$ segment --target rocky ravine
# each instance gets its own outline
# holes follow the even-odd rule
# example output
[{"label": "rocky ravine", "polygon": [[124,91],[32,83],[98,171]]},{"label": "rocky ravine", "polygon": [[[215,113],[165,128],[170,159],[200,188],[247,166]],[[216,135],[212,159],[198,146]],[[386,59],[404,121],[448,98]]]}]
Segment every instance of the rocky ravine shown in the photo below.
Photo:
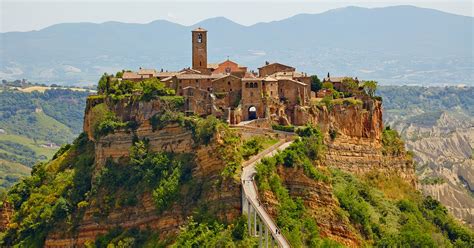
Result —
[{"label": "rocky ravine", "polygon": [[429,178],[440,178],[443,180],[436,183],[420,183],[420,187],[424,193],[431,195],[444,204],[454,216],[466,223],[474,228],[474,162],[473,158],[474,136],[474,118],[455,113],[444,112],[439,118],[433,126],[424,126],[414,123],[406,124],[405,119],[397,116],[388,116],[387,121],[391,126],[399,131],[404,138],[407,148],[415,152],[415,160],[418,164],[417,171],[421,180]]}]

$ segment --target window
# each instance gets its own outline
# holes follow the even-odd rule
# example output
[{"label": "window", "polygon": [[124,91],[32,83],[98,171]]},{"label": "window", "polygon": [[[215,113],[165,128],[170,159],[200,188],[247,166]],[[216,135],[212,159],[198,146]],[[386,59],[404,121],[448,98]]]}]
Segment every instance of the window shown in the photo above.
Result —
[{"label": "window", "polygon": [[227,67],[225,70],[226,73],[230,73],[231,72],[231,68]]},{"label": "window", "polygon": [[202,43],[202,34],[198,34],[197,42],[200,43]]},{"label": "window", "polygon": [[273,96],[273,91],[270,91],[270,95]]},{"label": "window", "polygon": [[229,86],[231,84],[229,80],[228,83]]}]

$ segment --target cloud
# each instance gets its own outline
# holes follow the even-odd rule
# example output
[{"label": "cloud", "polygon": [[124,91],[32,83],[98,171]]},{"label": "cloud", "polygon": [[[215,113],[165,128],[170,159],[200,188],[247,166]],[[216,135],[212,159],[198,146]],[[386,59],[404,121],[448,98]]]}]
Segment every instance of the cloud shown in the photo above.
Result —
[{"label": "cloud", "polygon": [[0,72],[0,78],[3,79],[9,80],[18,79],[19,76],[24,74],[24,73],[20,68],[16,67],[6,67],[5,70],[1,71]]},{"label": "cloud", "polygon": [[78,73],[82,72],[81,69],[78,68],[70,65],[65,65],[64,64],[63,69],[66,73]]}]

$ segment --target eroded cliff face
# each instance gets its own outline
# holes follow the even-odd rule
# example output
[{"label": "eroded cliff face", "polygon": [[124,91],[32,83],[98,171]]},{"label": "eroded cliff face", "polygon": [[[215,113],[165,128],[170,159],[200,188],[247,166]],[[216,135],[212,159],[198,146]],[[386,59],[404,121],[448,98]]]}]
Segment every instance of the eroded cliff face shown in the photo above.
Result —
[{"label": "eroded cliff face", "polygon": [[[410,183],[414,190],[417,182],[412,159],[406,153],[396,156],[383,154],[382,135],[383,131],[381,102],[369,99],[361,105],[336,105],[329,109],[325,107],[315,107],[298,110],[305,121],[320,127],[324,135],[324,141],[326,148],[324,157],[318,164],[318,170],[330,174],[328,167],[337,168],[363,176],[368,173],[376,173],[392,179],[395,175]],[[314,180],[305,175],[303,169],[278,166],[277,172],[283,184],[293,199],[300,197],[304,202],[306,208],[316,220],[321,237],[334,240],[349,247],[359,247],[366,242],[357,229],[342,212],[340,204],[335,196],[332,184],[328,182]],[[270,214],[276,218],[279,203],[276,196],[272,191],[267,190],[260,193],[261,201],[268,209]]]},{"label": "eroded cliff face", "polygon": [[[328,238],[336,241],[349,247],[359,247],[362,241],[360,237],[356,235],[357,231],[352,226],[348,219],[344,217],[340,214],[340,207],[333,193],[332,185],[330,183],[320,182],[311,179],[306,176],[302,169],[279,167],[278,172],[283,184],[288,190],[290,195],[295,199],[299,197],[303,200],[305,206],[309,211],[312,217],[315,219],[319,229],[319,234],[324,238]],[[273,192],[269,191],[265,191],[261,193],[262,202],[268,210],[269,214],[276,218],[277,214],[277,206],[278,202]]]},{"label": "eroded cliff face", "polygon": [[[474,228],[474,161],[473,157],[474,137],[474,118],[455,112],[443,112],[433,124],[414,123],[409,121],[411,115],[405,116],[398,116],[394,114],[388,116],[387,121],[392,127],[399,131],[406,141],[407,148],[415,152],[414,158],[418,165],[417,172],[421,180],[420,188],[424,193],[432,196],[436,199],[443,203],[454,216]],[[443,180],[435,183],[423,183],[424,178],[438,178]]]},{"label": "eroded cliff face", "polygon": [[[220,144],[219,135],[208,145],[195,145],[191,131],[176,124],[168,125],[159,130],[153,131],[148,119],[159,111],[163,103],[158,100],[147,102],[128,103],[124,101],[112,104],[105,101],[106,100],[88,100],[85,117],[84,130],[95,143],[95,175],[109,158],[119,162],[129,156],[131,147],[136,139],[149,139],[149,150],[156,152],[168,151],[167,152],[194,154],[194,158],[192,171],[193,185],[183,185],[180,190],[180,199],[162,213],[158,213],[150,192],[145,192],[135,206],[127,207],[117,206],[108,210],[108,215],[104,218],[98,217],[104,211],[95,198],[91,200],[76,228],[64,223],[56,227],[54,231],[50,233],[45,243],[45,247],[82,247],[87,242],[94,241],[98,235],[103,234],[116,227],[150,229],[159,234],[161,238],[169,238],[176,234],[189,217],[201,206],[205,205],[213,215],[224,222],[229,222],[240,216],[240,184],[232,179],[222,179],[221,173],[225,166],[225,162],[217,155],[217,148]],[[98,139],[93,136],[93,107],[105,103],[114,112],[120,120],[126,121],[133,120],[139,125],[134,131],[121,130]]]},{"label": "eroded cliff face", "polygon": [[307,110],[306,109],[308,122],[312,123],[319,126],[325,135],[325,142],[327,149],[324,162],[326,166],[331,166],[355,173],[362,174],[375,170],[377,170],[388,175],[396,174],[408,181],[413,185],[416,185],[416,177],[414,167],[411,159],[404,155],[396,156],[390,156],[382,154],[382,134],[383,130],[382,109],[382,102],[370,99],[365,99],[362,105],[357,105],[353,104],[349,105],[334,105],[331,110],[326,107],[313,107]]}]

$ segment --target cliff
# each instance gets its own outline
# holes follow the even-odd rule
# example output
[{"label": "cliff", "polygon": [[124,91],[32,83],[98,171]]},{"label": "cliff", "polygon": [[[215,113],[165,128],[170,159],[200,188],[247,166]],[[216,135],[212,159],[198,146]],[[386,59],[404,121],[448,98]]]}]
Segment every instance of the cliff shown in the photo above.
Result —
[{"label": "cliff", "polygon": [[368,99],[364,99],[362,104],[337,104],[329,108],[325,106],[313,106],[308,109],[300,109],[300,112],[305,113],[304,117],[308,122],[320,127],[325,137],[324,139],[327,146],[327,150],[324,161],[325,165],[334,167],[358,174],[364,174],[372,171],[375,169],[382,172],[387,175],[396,174],[408,181],[412,184],[416,186],[416,177],[413,163],[410,157],[403,154],[393,156],[389,154],[384,155],[383,152],[382,136],[383,132],[382,107],[382,102],[378,100]]},{"label": "cliff", "polygon": [[[116,227],[128,228],[151,229],[163,239],[175,236],[188,217],[192,215],[201,208],[209,209],[209,213],[224,223],[230,222],[240,216],[240,184],[232,179],[223,179],[221,173],[227,163],[218,155],[218,150],[222,143],[218,134],[209,145],[196,144],[191,131],[176,123],[167,125],[161,129],[153,131],[149,118],[163,110],[163,102],[159,100],[130,102],[126,99],[118,102],[109,102],[105,99],[97,99],[89,98],[87,104],[84,125],[84,130],[90,139],[94,140],[95,148],[95,163],[94,174],[97,175],[107,160],[122,161],[129,157],[131,148],[136,140],[147,140],[151,152],[170,152],[178,154],[192,154],[194,159],[192,170],[192,184],[183,185],[180,190],[179,199],[160,214],[156,208],[150,191],[140,196],[135,206],[119,207],[121,206],[111,208],[106,217],[101,219],[97,217],[103,209],[98,199],[92,199],[85,211],[74,232],[67,224],[60,225],[51,232],[45,243],[45,247],[63,247],[82,246],[87,242],[94,241],[98,235],[106,233]],[[103,104],[122,121],[134,121],[138,127],[132,131],[121,129],[98,139],[94,135],[94,124],[96,117],[95,107]]]},{"label": "cliff", "polygon": [[[83,182],[84,189],[65,211],[67,218],[47,220],[54,224],[45,231],[44,247],[81,247],[118,228],[150,231],[165,243],[177,235],[181,226],[187,223],[188,217],[197,213],[201,216],[211,216],[222,223],[233,223],[241,214],[241,190],[238,178],[240,160],[232,156],[239,148],[243,140],[255,136],[256,126],[237,129],[243,134],[237,134],[224,125],[220,128],[212,118],[195,120],[182,114],[178,98],[160,98],[149,101],[139,100],[137,95],[118,99],[93,95],[87,101],[84,119],[84,131],[86,135],[69,149],[58,154],[56,159],[45,165],[44,170],[51,174],[45,178],[39,173],[40,185],[61,182],[63,175],[73,174],[74,178],[50,203],[55,214],[59,199],[71,197],[67,189],[81,188],[75,180],[82,180],[83,173],[91,178]],[[384,155],[381,101],[369,100],[362,105],[336,105],[331,108],[316,106],[299,110],[306,121],[320,127],[326,149],[322,158],[317,164],[317,169],[328,175],[328,168],[336,168],[362,175],[375,171],[388,175],[395,174],[414,184],[414,171],[409,159],[405,153],[397,155]],[[330,181],[316,181],[308,177],[302,169],[280,168],[277,172],[292,198],[302,198],[310,216],[316,221],[321,237],[352,247],[358,247],[364,243],[364,239],[347,217],[341,214],[341,206]],[[137,155],[137,142],[146,145],[146,154],[164,154],[190,168],[188,173],[185,168],[177,183],[177,192],[168,205],[158,204],[155,194],[160,190],[154,182],[147,182],[157,188],[144,188],[142,181],[147,181],[146,176],[150,171],[141,171],[140,166],[132,167]],[[274,194],[263,191],[264,199],[270,213],[276,218],[278,214],[275,207],[277,200]],[[81,172],[82,155],[91,156],[90,172]],[[145,175],[139,181],[127,182],[129,178],[141,173]],[[17,237],[21,237],[23,228],[28,234],[33,232],[19,225]],[[103,183],[108,177],[116,177],[108,183],[118,185],[109,186]],[[267,123],[259,121],[253,124],[268,127]],[[22,218],[29,218],[30,212],[21,213]],[[91,149],[80,148],[85,141]],[[176,184],[165,185],[165,191]],[[162,175],[154,180],[163,181]],[[163,157],[151,157],[158,161]],[[168,177],[172,170],[163,174]],[[126,185],[121,184],[121,180],[126,181]],[[40,166],[35,172],[42,171]]]}]

